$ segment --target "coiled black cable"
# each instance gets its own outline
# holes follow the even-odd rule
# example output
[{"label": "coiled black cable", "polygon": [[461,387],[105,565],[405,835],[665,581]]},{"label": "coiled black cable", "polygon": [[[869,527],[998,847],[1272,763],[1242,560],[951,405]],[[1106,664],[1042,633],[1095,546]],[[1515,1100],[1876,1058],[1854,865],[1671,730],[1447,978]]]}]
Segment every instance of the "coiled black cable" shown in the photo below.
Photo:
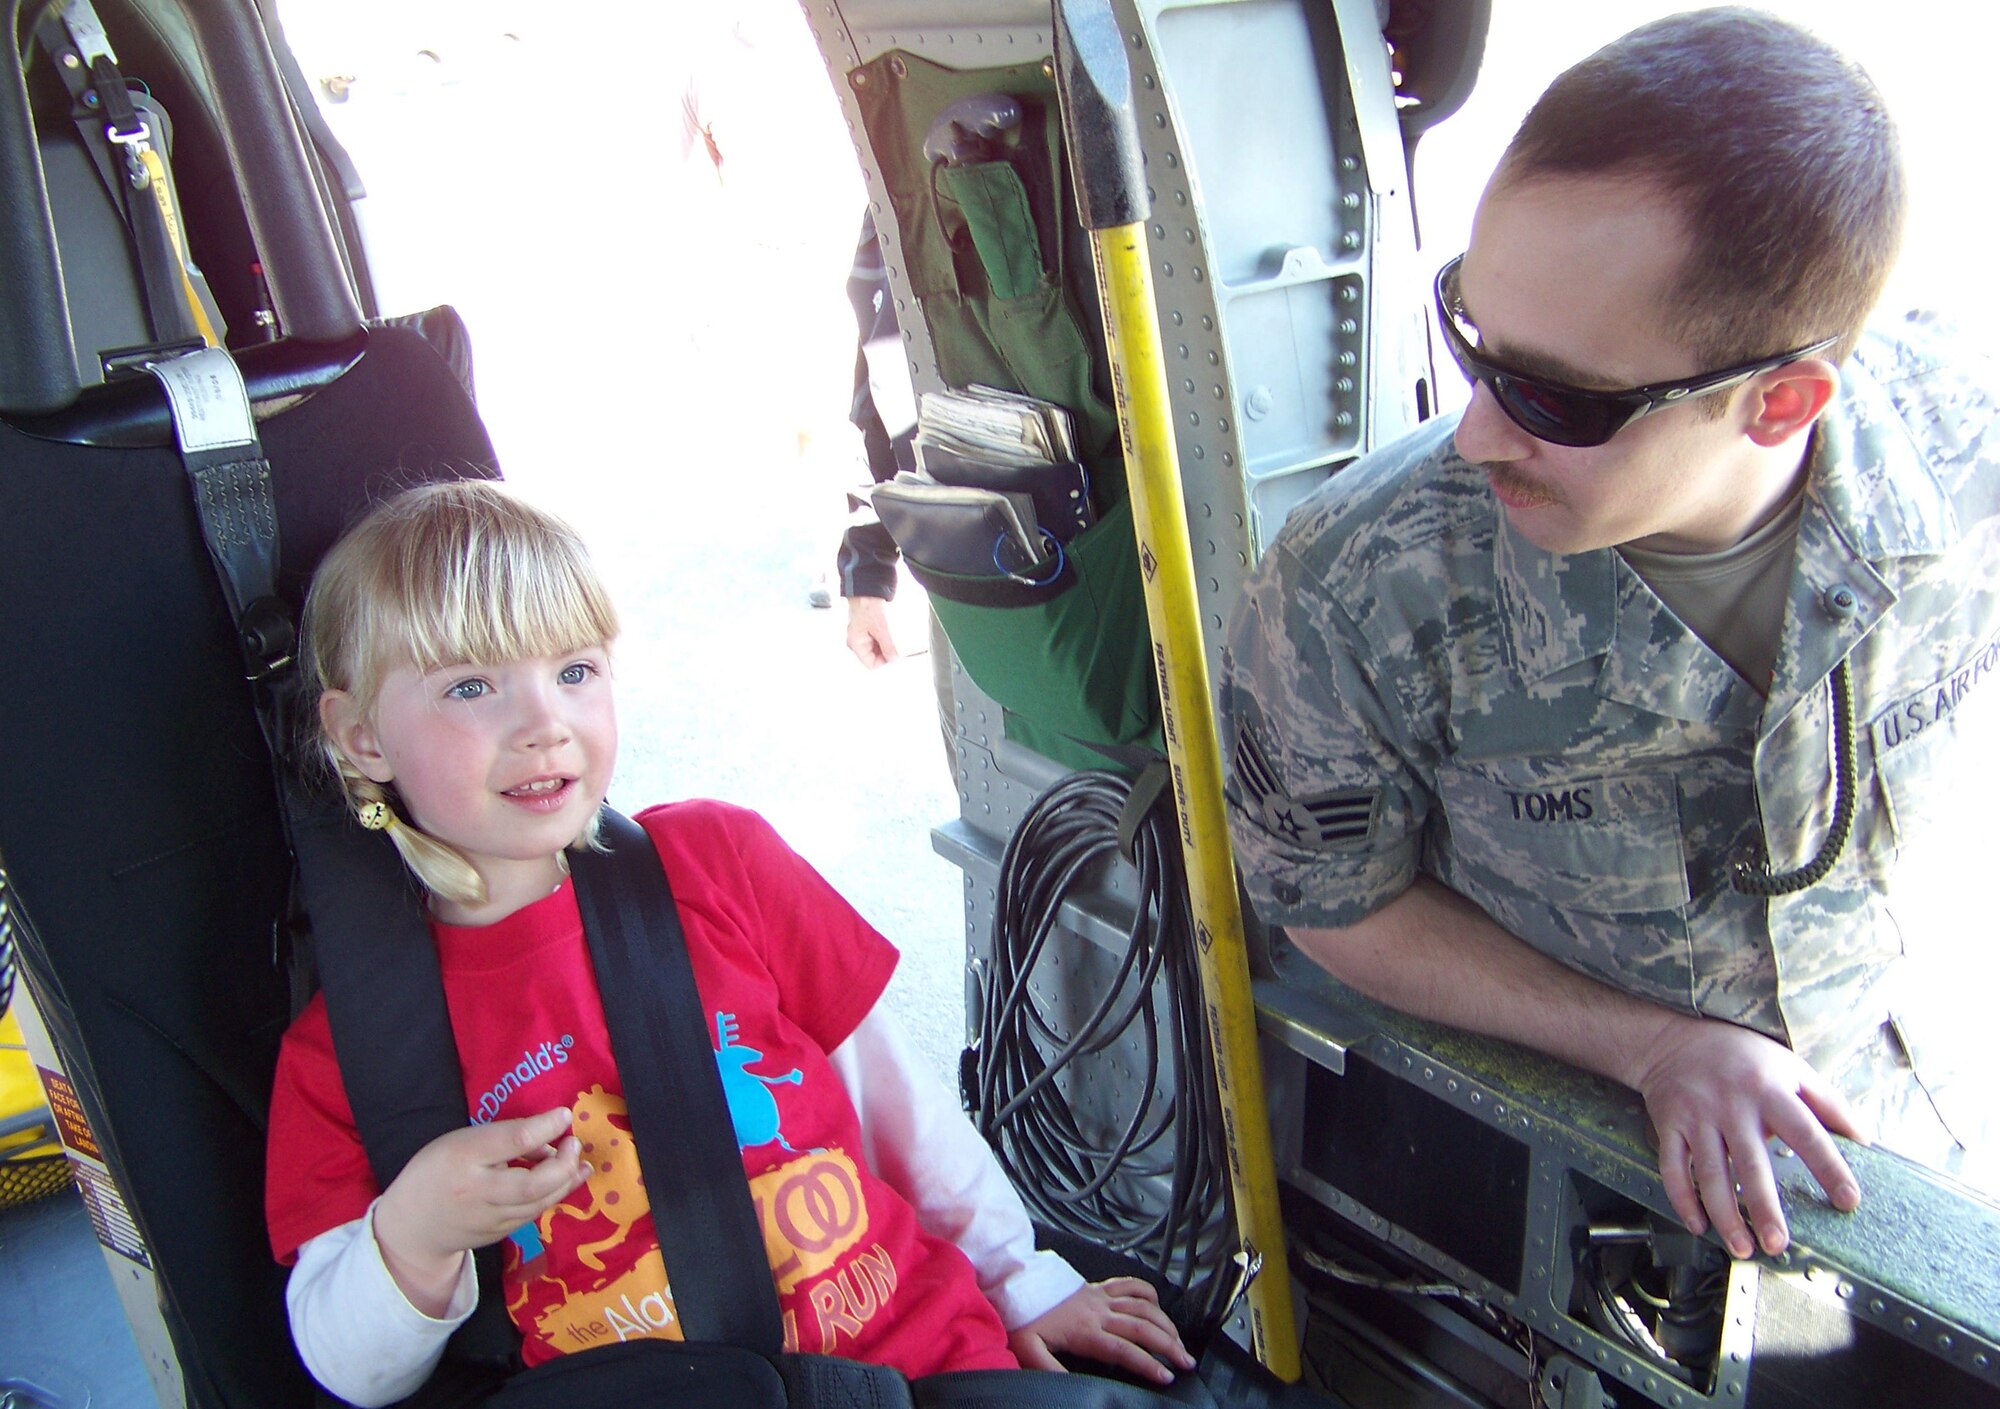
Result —
[{"label": "coiled black cable", "polygon": [[[1061,963],[1061,905],[1073,891],[1097,889],[1105,865],[1116,863],[1133,780],[1108,771],[1069,774],[1035,801],[1010,839],[1001,863],[992,939],[993,967],[986,980],[975,1050],[975,1120],[1035,1216],[1050,1227],[1141,1261],[1161,1283],[1181,1289],[1183,1323],[1212,1330],[1229,1311],[1233,1242],[1218,1096],[1202,1008],[1190,910],[1171,796],[1159,796],[1132,829],[1129,862],[1137,874],[1138,903],[1114,974],[1088,1014],[1071,1024],[1031,984],[1042,962]],[[1137,1097],[1107,1121],[1099,1060],[1119,1044],[1136,1060]],[[1087,1130],[1069,1095],[1088,1085],[1093,1093],[1087,1114],[1105,1128],[1097,1137]],[[1163,1062],[1173,1078],[1167,1092],[1160,1085]]]}]

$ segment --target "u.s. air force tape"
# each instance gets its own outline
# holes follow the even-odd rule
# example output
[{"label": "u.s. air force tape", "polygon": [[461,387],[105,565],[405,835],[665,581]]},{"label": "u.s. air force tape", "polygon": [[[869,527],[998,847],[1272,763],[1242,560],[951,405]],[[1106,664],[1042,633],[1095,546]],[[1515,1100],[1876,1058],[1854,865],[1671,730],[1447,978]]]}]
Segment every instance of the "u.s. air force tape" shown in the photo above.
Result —
[{"label": "u.s. air force tape", "polygon": [[1264,830],[1285,843],[1314,850],[1329,850],[1360,846],[1371,837],[1379,815],[1381,788],[1335,789],[1297,798],[1288,793],[1262,746],[1248,728],[1239,725],[1234,742],[1233,769],[1243,797]]}]

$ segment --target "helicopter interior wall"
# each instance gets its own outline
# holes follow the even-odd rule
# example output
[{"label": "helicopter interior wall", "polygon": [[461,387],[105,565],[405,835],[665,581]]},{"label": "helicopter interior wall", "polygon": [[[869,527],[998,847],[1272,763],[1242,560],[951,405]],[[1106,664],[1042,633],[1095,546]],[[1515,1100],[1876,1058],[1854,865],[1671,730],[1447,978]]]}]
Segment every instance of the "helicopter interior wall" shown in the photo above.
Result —
[{"label": "helicopter interior wall", "polygon": [[1754,1313],[1758,1327],[1757,1352],[1746,1400],[1751,1409],[1815,1409],[1829,1405],[1865,1405],[1875,1409],[1925,1409],[1948,1404],[1957,1409],[1996,1409],[2000,1404],[2000,1387],[1937,1360],[1920,1348],[1877,1327],[1846,1316],[1837,1290],[1805,1277],[1768,1277],[1761,1279]]},{"label": "helicopter interior wall", "polygon": [[[1301,1123],[1300,1169],[1339,1189],[1497,1285],[1519,1293],[1526,1250],[1526,1192],[1531,1176],[1532,1148],[1506,1133],[1483,1125],[1418,1087],[1399,1082],[1369,1061],[1355,1059],[1337,1075],[1318,1065],[1308,1065]],[[1400,1133],[1395,1142],[1373,1138],[1376,1132],[1393,1129]],[[1487,1197],[1474,1201],[1461,1197],[1468,1188],[1480,1189]]]}]

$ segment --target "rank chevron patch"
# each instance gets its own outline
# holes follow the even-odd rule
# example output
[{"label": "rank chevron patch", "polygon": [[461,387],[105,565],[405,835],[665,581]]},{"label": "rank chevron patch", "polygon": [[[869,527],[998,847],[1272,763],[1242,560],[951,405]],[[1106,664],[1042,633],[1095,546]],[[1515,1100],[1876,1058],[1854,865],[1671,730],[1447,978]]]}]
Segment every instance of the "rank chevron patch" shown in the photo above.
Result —
[{"label": "rank chevron patch", "polygon": [[1320,851],[1363,844],[1374,830],[1380,796],[1380,788],[1340,789],[1297,798],[1287,793],[1275,769],[1254,736],[1246,728],[1238,726],[1233,752],[1234,772],[1245,797],[1266,831],[1285,842]]}]

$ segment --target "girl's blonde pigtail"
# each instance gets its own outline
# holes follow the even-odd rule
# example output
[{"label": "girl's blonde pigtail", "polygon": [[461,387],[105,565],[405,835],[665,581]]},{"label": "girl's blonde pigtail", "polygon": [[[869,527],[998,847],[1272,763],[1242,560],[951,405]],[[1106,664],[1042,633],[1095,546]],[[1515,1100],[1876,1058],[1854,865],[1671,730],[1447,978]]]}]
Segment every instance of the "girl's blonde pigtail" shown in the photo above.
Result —
[{"label": "girl's blonde pigtail", "polygon": [[397,814],[384,788],[341,759],[338,764],[342,782],[355,808],[356,819],[366,829],[384,831],[410,869],[431,892],[459,905],[480,905],[488,899],[485,884],[474,867],[454,849],[405,822]]}]

